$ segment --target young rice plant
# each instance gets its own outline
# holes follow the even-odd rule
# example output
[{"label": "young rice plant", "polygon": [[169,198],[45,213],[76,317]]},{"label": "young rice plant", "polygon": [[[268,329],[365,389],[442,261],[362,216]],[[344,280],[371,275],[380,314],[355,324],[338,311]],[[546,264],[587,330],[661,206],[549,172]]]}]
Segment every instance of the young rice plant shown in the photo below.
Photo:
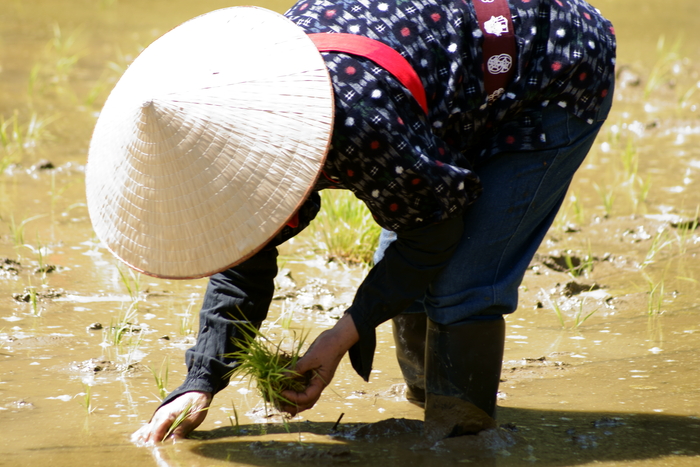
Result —
[{"label": "young rice plant", "polygon": [[305,340],[305,336],[293,340],[291,354],[281,349],[282,342],[275,344],[266,337],[253,325],[247,322],[238,326],[245,338],[236,342],[241,349],[227,356],[237,360],[238,365],[230,372],[229,376],[239,375],[250,380],[255,380],[257,389],[266,404],[271,403],[274,407],[279,408],[281,403],[292,403],[281,395],[282,391],[289,389],[299,392],[304,390],[308,386],[309,378],[293,371],[300,357],[301,350]]}]

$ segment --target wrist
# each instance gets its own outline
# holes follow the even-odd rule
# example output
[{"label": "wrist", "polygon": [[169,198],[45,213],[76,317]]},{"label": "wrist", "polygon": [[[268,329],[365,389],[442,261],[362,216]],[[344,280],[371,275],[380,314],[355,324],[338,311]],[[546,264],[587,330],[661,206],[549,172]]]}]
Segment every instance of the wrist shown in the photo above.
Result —
[{"label": "wrist", "polygon": [[343,354],[349,350],[353,345],[359,341],[359,334],[353,320],[352,316],[349,314],[345,314],[341,318],[331,330],[334,339],[342,351]]}]

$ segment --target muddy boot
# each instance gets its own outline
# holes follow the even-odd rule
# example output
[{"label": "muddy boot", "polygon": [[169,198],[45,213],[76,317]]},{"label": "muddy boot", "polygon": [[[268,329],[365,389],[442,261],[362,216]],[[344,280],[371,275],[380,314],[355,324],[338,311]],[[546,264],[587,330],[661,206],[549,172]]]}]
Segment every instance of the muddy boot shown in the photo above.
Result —
[{"label": "muddy boot", "polygon": [[426,380],[425,433],[428,438],[434,441],[445,438],[477,433],[482,430],[496,427],[495,415],[497,392],[500,379],[505,335],[505,323],[502,317],[494,320],[474,320],[455,325],[441,325],[429,320],[427,325],[426,356],[425,364]]},{"label": "muddy boot", "polygon": [[425,345],[427,322],[427,316],[423,313],[408,313],[399,315],[392,319],[392,326],[398,362],[406,384],[406,391],[405,395],[408,401],[423,408],[425,401],[425,386],[424,375]]}]

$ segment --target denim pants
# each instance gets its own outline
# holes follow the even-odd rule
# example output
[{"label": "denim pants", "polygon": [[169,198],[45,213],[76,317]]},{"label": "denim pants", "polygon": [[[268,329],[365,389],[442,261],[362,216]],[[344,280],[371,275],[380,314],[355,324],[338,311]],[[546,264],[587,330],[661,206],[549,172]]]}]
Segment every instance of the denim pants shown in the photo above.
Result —
[{"label": "denim pants", "polygon": [[[458,324],[465,321],[479,319],[497,319],[516,310],[518,301],[518,290],[528,266],[559,210],[574,175],[589,151],[609,111],[612,100],[612,91],[601,108],[597,122],[590,124],[554,104],[543,110],[543,123],[549,144],[542,150],[504,152],[491,155],[476,171],[483,184],[483,193],[475,203],[467,208],[463,216],[465,229],[460,245],[449,264],[430,285],[424,297],[409,308],[406,313],[425,312],[432,321],[443,325]],[[386,248],[395,238],[395,233],[384,230],[380,238],[380,244],[375,256],[375,262],[381,259]]]}]

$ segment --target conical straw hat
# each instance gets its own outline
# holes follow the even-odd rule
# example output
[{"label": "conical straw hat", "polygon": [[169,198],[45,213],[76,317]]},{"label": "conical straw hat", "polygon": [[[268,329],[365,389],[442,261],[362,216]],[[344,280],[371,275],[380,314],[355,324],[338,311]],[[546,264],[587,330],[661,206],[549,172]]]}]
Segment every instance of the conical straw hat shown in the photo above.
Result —
[{"label": "conical straw hat", "polygon": [[97,236],[116,257],[140,272],[163,278],[194,278],[210,275],[245,260],[265,245],[290,219],[313,188],[327,153],[333,122],[333,98],[331,82],[322,57],[303,30],[278,13],[255,7],[233,7],[208,13],[176,27],[146,48],[127,70],[110,95],[100,115],[90,145],[86,176],[88,210]]}]

